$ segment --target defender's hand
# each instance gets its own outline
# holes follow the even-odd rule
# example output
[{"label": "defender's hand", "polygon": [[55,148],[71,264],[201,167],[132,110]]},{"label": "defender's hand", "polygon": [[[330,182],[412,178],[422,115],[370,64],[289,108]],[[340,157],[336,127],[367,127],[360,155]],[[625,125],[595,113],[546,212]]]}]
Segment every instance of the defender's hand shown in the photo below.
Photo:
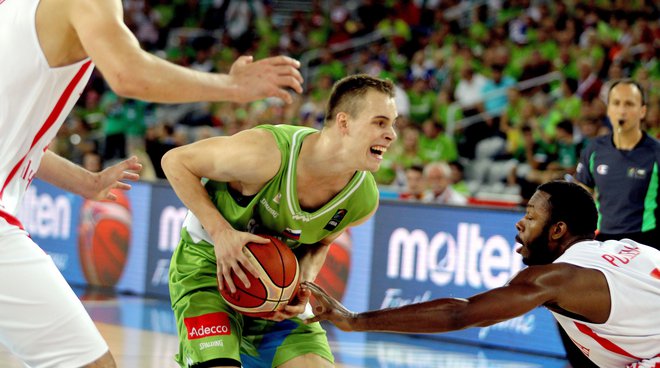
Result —
[{"label": "defender's hand", "polygon": [[311,292],[300,287],[298,291],[296,296],[292,298],[288,305],[285,306],[280,310],[273,312],[269,315],[262,318],[278,322],[295,317],[305,312],[305,309],[309,301],[310,295],[311,297]]},{"label": "defender's hand", "polygon": [[95,180],[89,193],[85,193],[84,197],[96,200],[109,200],[114,201],[118,197],[110,191],[113,189],[128,191],[132,186],[122,181],[128,180],[135,181],[139,180],[139,176],[138,172],[142,169],[142,165],[138,161],[137,157],[133,156],[105,169],[101,172],[95,173]]},{"label": "defender's hand", "polygon": [[327,320],[331,322],[340,329],[344,331],[354,331],[353,323],[355,322],[357,314],[345,308],[342,304],[332,297],[327,294],[324,290],[315,284],[310,282],[303,282],[301,285],[301,289],[310,291],[313,296],[315,297],[319,304],[314,310],[315,317],[305,320],[305,323],[311,323],[323,320]]},{"label": "defender's hand", "polygon": [[269,97],[277,97],[288,103],[292,103],[293,100],[287,89],[288,88],[298,93],[302,93],[302,86],[303,78],[299,71],[300,64],[297,60],[284,56],[278,56],[266,58],[255,62],[251,56],[241,56],[232,64],[229,75],[232,80],[232,84],[238,89],[238,93],[236,97],[237,102],[248,102]]}]

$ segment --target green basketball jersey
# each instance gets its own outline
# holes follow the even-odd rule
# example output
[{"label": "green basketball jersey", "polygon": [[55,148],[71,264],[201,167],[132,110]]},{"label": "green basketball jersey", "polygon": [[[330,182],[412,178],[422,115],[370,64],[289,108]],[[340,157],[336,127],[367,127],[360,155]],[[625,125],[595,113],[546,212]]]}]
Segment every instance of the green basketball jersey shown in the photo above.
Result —
[{"label": "green basketball jersey", "polygon": [[[271,131],[276,140],[281,156],[281,165],[276,175],[264,185],[262,189],[253,196],[245,197],[231,188],[225,182],[207,181],[206,187],[211,199],[223,216],[235,229],[258,234],[265,233],[276,236],[287,242],[290,248],[295,248],[301,244],[314,244],[332,234],[343,231],[348,225],[367,216],[376,208],[378,201],[378,191],[376,183],[370,172],[358,171],[340,193],[314,212],[308,212],[300,208],[297,193],[296,171],[298,158],[304,137],[319,131],[308,127],[284,125],[261,125],[256,128]],[[193,239],[211,240],[191,213],[184,224],[184,231],[189,232]]]}]

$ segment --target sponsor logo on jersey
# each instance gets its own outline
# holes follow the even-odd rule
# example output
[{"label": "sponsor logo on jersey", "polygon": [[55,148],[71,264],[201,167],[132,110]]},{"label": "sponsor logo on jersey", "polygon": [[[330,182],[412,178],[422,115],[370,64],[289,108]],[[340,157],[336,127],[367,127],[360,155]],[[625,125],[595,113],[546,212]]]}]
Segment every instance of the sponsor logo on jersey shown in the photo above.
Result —
[{"label": "sponsor logo on jersey", "polygon": [[629,167],[627,172],[627,176],[631,178],[640,179],[645,179],[646,177],[646,170],[642,168]]},{"label": "sponsor logo on jersey", "polygon": [[284,235],[290,239],[299,240],[302,231],[288,228],[287,227],[284,231]]},{"label": "sponsor logo on jersey", "polygon": [[601,175],[607,175],[609,168],[609,166],[604,164],[600,164],[602,165],[598,165],[596,169],[596,172]]},{"label": "sponsor logo on jersey", "polygon": [[231,331],[229,319],[226,313],[220,312],[215,313],[210,313],[194,317],[184,318],[184,323],[186,326],[188,333],[188,339],[191,340],[220,335],[229,335]]},{"label": "sponsor logo on jersey", "polygon": [[281,197],[281,193],[277,193],[275,197],[273,198],[273,202],[277,203],[275,204],[280,204]]},{"label": "sponsor logo on jersey", "polygon": [[199,343],[199,347],[200,351],[203,350],[214,347],[224,347],[224,343],[223,340],[214,340],[216,341],[203,342]]},{"label": "sponsor logo on jersey", "polygon": [[324,228],[325,230],[332,231],[336,229],[339,224],[347,214],[347,210],[345,209],[339,209],[332,217],[330,221],[328,222]]},{"label": "sponsor logo on jersey", "polygon": [[265,198],[260,199],[260,203],[265,209],[273,218],[277,218],[279,215],[279,213],[270,206]]}]

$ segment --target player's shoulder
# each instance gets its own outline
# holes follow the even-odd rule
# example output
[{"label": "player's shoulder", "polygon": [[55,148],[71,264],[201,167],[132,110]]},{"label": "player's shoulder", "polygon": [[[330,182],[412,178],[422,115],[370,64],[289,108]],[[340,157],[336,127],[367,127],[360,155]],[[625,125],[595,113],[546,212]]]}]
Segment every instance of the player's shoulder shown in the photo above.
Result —
[{"label": "player's shoulder", "polygon": [[528,266],[522,270],[512,279],[512,283],[519,282],[549,284],[554,284],[561,285],[561,283],[569,281],[579,272],[585,268],[583,267],[565,262],[554,262],[549,264]]},{"label": "player's shoulder", "polygon": [[660,152],[660,140],[652,136],[645,132],[644,131],[645,139],[645,144],[653,148],[656,152]]},{"label": "player's shoulder", "polygon": [[607,134],[605,135],[599,136],[595,138],[592,140],[594,148],[595,147],[607,147],[612,146],[611,141],[612,143],[612,136],[611,134]]}]

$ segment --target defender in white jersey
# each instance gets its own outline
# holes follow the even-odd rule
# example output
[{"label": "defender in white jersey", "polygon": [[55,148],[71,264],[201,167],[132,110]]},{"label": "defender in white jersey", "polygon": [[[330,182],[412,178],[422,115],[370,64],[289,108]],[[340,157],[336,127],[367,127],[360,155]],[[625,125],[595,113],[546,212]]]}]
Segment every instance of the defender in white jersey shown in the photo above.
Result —
[{"label": "defender in white jersey", "polygon": [[23,194],[35,176],[62,188],[91,199],[115,199],[110,189],[128,190],[130,186],[123,180],[137,180],[141,166],[134,157],[97,173],[91,173],[46,149],[81,94],[94,67],[98,67],[112,89],[119,95],[157,102],[186,102],[223,100],[245,102],[272,96],[292,102],[286,87],[301,93],[301,79],[296,60],[281,56],[253,62],[250,57],[241,57],[233,65],[229,74],[203,73],[172,64],[145,52],[123,22],[121,0],[0,0],[0,43],[2,50],[0,61],[0,297],[0,342],[28,365],[34,367],[115,367],[114,362],[105,343],[79,301],[51,260],[33,241],[15,216]]},{"label": "defender in white jersey", "polygon": [[660,354],[660,315],[658,301],[660,290],[660,264],[658,251],[651,247],[637,243],[629,239],[619,241],[609,240],[604,242],[590,241],[577,244],[566,250],[555,262],[571,264],[580,267],[597,270],[605,276],[610,293],[610,315],[604,323],[591,323],[583,319],[567,316],[554,311],[552,313],[581,351],[599,367],[623,367],[635,362]]},{"label": "defender in white jersey", "polygon": [[539,306],[543,306],[550,310],[584,354],[600,368],[660,368],[660,265],[660,251],[630,240],[599,242],[594,240],[598,214],[591,194],[577,184],[559,181],[542,184],[529,201],[525,215],[516,225],[518,232],[516,239],[522,246],[518,250],[528,267],[519,272],[507,285],[467,298],[444,298],[402,307],[361,313],[352,313],[313,283],[304,283],[303,288],[310,289],[320,303],[311,322],[328,319],[344,331],[374,331],[420,333],[443,332],[479,326],[487,326],[519,316]]}]

